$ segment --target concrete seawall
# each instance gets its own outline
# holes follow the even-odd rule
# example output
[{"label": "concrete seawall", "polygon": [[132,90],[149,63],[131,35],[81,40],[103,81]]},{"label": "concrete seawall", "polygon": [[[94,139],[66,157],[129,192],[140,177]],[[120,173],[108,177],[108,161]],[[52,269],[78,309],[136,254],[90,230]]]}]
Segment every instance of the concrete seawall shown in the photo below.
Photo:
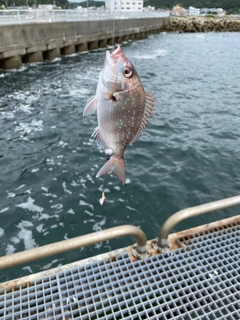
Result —
[{"label": "concrete seawall", "polygon": [[106,47],[114,42],[121,42],[131,40],[138,40],[152,34],[161,32],[169,22],[169,18],[150,18],[130,19],[108,20],[50,23],[32,24],[20,25],[0,26],[0,69],[8,69],[20,67],[22,63],[39,62],[53,59],[62,55],[69,55],[78,52],[97,49]]}]

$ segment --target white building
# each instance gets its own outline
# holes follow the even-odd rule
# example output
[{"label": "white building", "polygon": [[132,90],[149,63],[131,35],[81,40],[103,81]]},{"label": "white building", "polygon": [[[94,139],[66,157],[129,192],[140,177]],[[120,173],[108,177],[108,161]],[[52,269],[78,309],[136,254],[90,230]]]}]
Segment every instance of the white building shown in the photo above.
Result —
[{"label": "white building", "polygon": [[143,11],[143,0],[105,0],[105,4],[106,8],[107,9],[111,11],[129,11],[133,12],[138,11]]},{"label": "white building", "polygon": [[200,14],[200,9],[192,7],[193,6],[190,6],[188,11],[188,15],[193,16],[199,16]]}]

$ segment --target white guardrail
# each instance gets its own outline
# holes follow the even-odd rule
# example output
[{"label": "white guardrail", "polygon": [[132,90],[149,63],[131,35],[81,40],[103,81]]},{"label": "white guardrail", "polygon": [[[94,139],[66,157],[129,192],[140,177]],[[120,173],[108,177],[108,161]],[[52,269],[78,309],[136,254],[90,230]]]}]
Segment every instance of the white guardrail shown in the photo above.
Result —
[{"label": "white guardrail", "polygon": [[169,17],[169,11],[155,11],[133,12],[115,12],[92,10],[85,11],[77,10],[0,10],[0,25],[20,24],[33,23],[38,23],[70,21],[95,20],[121,19],[135,18],[165,17]]}]

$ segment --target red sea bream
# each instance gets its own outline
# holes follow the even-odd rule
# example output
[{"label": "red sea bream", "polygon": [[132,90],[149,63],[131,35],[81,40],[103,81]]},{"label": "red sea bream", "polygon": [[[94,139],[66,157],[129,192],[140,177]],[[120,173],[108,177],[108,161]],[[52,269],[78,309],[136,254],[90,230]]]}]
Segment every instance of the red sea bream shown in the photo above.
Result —
[{"label": "red sea bream", "polygon": [[99,146],[103,148],[108,159],[104,166],[97,172],[97,177],[107,174],[113,174],[118,177],[124,185],[126,179],[124,165],[124,152],[127,146],[138,140],[145,129],[154,110],[158,101],[150,94],[145,92],[140,79],[133,65],[125,55],[119,46],[111,55],[109,51],[106,52],[106,57],[103,69],[100,73],[99,80],[97,88],[96,95],[90,98],[84,110],[83,116],[97,111],[98,126],[94,130],[92,135],[96,140]]}]

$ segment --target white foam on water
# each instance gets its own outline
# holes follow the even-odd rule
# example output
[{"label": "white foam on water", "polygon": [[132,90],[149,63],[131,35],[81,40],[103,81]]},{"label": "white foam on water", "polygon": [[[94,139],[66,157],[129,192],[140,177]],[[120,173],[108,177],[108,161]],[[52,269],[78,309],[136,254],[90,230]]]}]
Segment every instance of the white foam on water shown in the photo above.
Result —
[{"label": "white foam on water", "polygon": [[79,194],[80,197],[87,198],[85,195],[81,194]]},{"label": "white foam on water", "polygon": [[29,221],[25,220],[21,220],[21,222],[16,226],[19,228],[33,227],[33,223]]},{"label": "white foam on water", "polygon": [[11,242],[15,243],[13,244],[18,244],[20,241],[21,240],[17,237],[12,237],[11,240]]},{"label": "white foam on water", "polygon": [[138,210],[129,206],[127,206],[125,207],[131,211],[139,212],[138,211]]},{"label": "white foam on water", "polygon": [[40,225],[36,227],[36,230],[40,233],[42,233],[44,224],[40,224]]},{"label": "white foam on water", "polygon": [[43,193],[44,196],[49,197],[57,198],[57,195],[49,193]]},{"label": "white foam on water", "polygon": [[88,179],[91,183],[95,184],[95,182],[92,177],[88,174],[87,174],[86,178],[87,176],[87,181]]},{"label": "white foam on water", "polygon": [[2,111],[0,113],[0,119],[11,119],[15,118],[15,113],[10,111],[6,112]]},{"label": "white foam on water", "polygon": [[[51,268],[53,264],[56,264],[59,260],[58,259],[54,259],[53,261],[47,264],[42,267],[43,270],[46,270]],[[60,266],[59,264],[58,266]]]},{"label": "white foam on water", "polygon": [[20,110],[26,113],[31,114],[33,109],[33,108],[30,107],[30,105],[25,105],[23,104],[18,106],[19,110]]},{"label": "white foam on water", "polygon": [[7,198],[13,198],[17,195],[13,193],[8,193]]},{"label": "white foam on water", "polygon": [[5,207],[7,208],[3,208],[0,212],[1,213],[3,213],[9,210],[9,207]]},{"label": "white foam on water", "polygon": [[33,272],[30,266],[25,266],[27,267],[23,267],[22,270],[26,270],[30,273],[32,274]]},{"label": "white foam on water", "polygon": [[70,214],[75,214],[74,210],[73,209],[69,209],[68,212]]},{"label": "white foam on water", "polygon": [[167,54],[167,50],[160,49],[158,50],[149,51],[149,53],[138,55],[140,54],[132,55],[131,58],[145,60],[154,60],[159,57],[161,56],[165,56]]},{"label": "white foam on water", "polygon": [[[16,126],[14,130],[19,133],[19,137],[24,140],[28,141],[29,139],[25,136],[28,135],[33,131],[39,132],[43,130],[43,121],[41,120],[37,120],[35,119],[30,122],[32,123],[25,123],[21,122],[16,125]],[[15,124],[16,124],[18,123],[16,121]]]},{"label": "white foam on water", "polygon": [[125,202],[125,200],[120,198],[118,200],[121,202]]},{"label": "white foam on water", "polygon": [[42,190],[46,192],[48,192],[48,188],[44,187],[41,187]]},{"label": "white foam on water", "polygon": [[55,165],[55,163],[53,159],[51,157],[50,159],[46,159],[47,166],[48,165]]},{"label": "white foam on water", "polygon": [[114,186],[114,189],[119,191],[120,189],[120,187],[118,186]]},{"label": "white foam on water", "polygon": [[93,216],[95,215],[87,210],[85,210],[84,213],[88,214],[89,216]]},{"label": "white foam on water", "polygon": [[70,88],[69,92],[70,90],[69,94],[70,92],[71,97],[78,98],[82,98],[86,99],[86,96],[91,94],[92,91],[86,88],[82,88],[84,87],[80,88],[72,89]]},{"label": "white foam on water", "polygon": [[20,230],[18,234],[19,239],[23,240],[24,245],[25,249],[26,250],[36,247],[36,243],[34,239],[33,240],[33,236],[32,231],[24,228]]},{"label": "white foam on water", "polygon": [[62,147],[63,148],[67,146],[68,144],[68,143],[61,140],[60,140],[58,144],[57,145],[58,147]]},{"label": "white foam on water", "polygon": [[61,203],[57,203],[59,204],[51,205],[51,207],[52,209],[61,210],[62,212],[63,206]]},{"label": "white foam on water", "polygon": [[47,220],[51,218],[51,216],[45,213],[43,213],[38,217],[38,221],[45,220]]},{"label": "white foam on water", "polygon": [[93,212],[94,210],[94,206],[90,204],[89,204],[86,202],[82,200],[80,200],[79,205],[82,206],[89,206],[92,210]]},{"label": "white foam on water", "polygon": [[24,183],[23,185],[21,185],[17,188],[14,190],[18,190],[26,186]]},{"label": "white foam on water", "polygon": [[4,235],[4,231],[1,227],[0,230],[0,237]]},{"label": "white foam on water", "polygon": [[9,244],[7,244],[6,251],[6,255],[8,255],[14,253],[16,249],[13,245]]},{"label": "white foam on water", "polygon": [[33,198],[29,197],[27,201],[27,202],[20,204],[14,206],[19,207],[20,207],[20,208],[29,210],[30,211],[35,212],[42,213],[43,209],[43,208],[34,204],[35,200]]},{"label": "white foam on water", "polygon": [[33,173],[40,171],[39,170],[39,168],[35,168],[30,171]]},{"label": "white foam on water", "polygon": [[79,184],[73,180],[71,183],[71,186],[76,187],[78,187],[82,185],[80,184]]},{"label": "white foam on water", "polygon": [[65,192],[69,194],[72,194],[72,191],[68,190],[66,186],[66,182],[63,182],[62,184],[64,191]]},{"label": "white foam on water", "polygon": [[92,223],[90,222],[95,222],[95,220],[93,219],[89,219],[91,220],[85,220],[83,221],[85,224],[89,222]]},{"label": "white foam on water", "polygon": [[[60,57],[56,57],[58,58],[54,58],[53,60],[47,61],[51,63],[57,62],[62,60],[62,58]],[[49,22],[51,22],[50,20]]]},{"label": "white foam on water", "polygon": [[106,218],[107,217],[103,216],[101,221],[99,222],[97,222],[93,225],[92,230],[95,231],[100,231],[102,230],[102,226],[106,224]]}]

